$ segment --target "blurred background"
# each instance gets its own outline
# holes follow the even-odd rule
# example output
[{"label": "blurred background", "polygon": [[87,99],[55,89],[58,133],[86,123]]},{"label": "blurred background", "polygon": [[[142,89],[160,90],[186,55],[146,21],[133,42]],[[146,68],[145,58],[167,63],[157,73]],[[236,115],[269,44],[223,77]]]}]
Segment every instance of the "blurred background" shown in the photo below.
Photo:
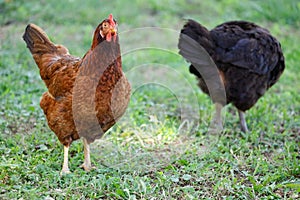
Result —
[{"label": "blurred background", "polygon": [[[242,197],[253,199],[269,194],[273,197],[294,196],[290,190],[276,190],[286,181],[299,180],[299,160],[296,155],[299,151],[300,119],[300,86],[299,82],[300,66],[300,0],[212,0],[208,1],[190,0],[134,0],[130,1],[108,0],[65,0],[40,1],[26,0],[0,0],[0,151],[3,159],[0,163],[0,183],[4,189],[0,190],[0,197],[9,199],[46,197],[67,198],[103,198],[130,199],[132,194],[141,199],[161,196],[165,191],[177,194],[163,197],[189,199],[189,193],[196,199],[202,194],[212,198],[228,195],[233,198]],[[105,136],[103,141],[95,144],[92,150],[92,159],[102,167],[89,175],[78,169],[69,178],[61,180],[57,173],[62,155],[62,146],[46,124],[46,120],[39,106],[40,96],[47,90],[39,76],[39,72],[22,38],[27,23],[34,23],[43,28],[53,42],[67,47],[71,54],[82,57],[90,47],[94,28],[111,13],[117,21],[123,59],[123,68],[134,88],[130,104],[126,114],[114,128]],[[177,43],[180,29],[187,18],[192,18],[210,29],[226,21],[235,20],[244,20],[251,21],[268,29],[281,42],[286,61],[286,70],[279,81],[247,114],[248,125],[252,132],[248,135],[241,134],[234,109],[229,105],[224,114],[226,134],[214,150],[203,149],[203,136],[206,132],[213,113],[213,106],[209,98],[201,92],[193,75],[189,74],[188,65],[178,54]],[[78,141],[71,146],[71,166],[77,166],[82,159],[82,144]],[[244,175],[234,180],[230,178],[235,173],[235,169],[230,163],[240,165],[244,162]],[[258,166],[263,166],[261,185],[254,181]],[[240,153],[238,157],[231,158],[231,148],[245,152],[252,150],[256,153]],[[203,154],[202,150],[210,153],[211,157],[203,157],[200,163],[196,158]],[[86,189],[86,178],[94,185],[94,191]],[[194,187],[193,190],[181,189],[187,185]],[[264,134],[263,144],[256,141]],[[227,159],[229,166],[224,167],[222,162]],[[270,169],[277,169],[278,165],[282,167],[276,173]],[[273,182],[279,183],[275,188],[271,188]],[[164,173],[170,173],[170,178],[164,177]],[[266,160],[260,164],[258,157]],[[212,167],[211,161],[219,163]],[[124,172],[131,181],[124,178]],[[294,152],[294,154],[286,154],[282,152]],[[101,187],[102,191],[94,192]]]}]

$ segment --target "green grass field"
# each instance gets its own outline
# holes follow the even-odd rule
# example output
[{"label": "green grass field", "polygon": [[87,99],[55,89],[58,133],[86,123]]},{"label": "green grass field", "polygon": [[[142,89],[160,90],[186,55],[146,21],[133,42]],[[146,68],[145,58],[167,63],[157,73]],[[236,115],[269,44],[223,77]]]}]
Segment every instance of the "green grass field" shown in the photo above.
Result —
[{"label": "green grass field", "polygon": [[[260,1],[218,0],[206,1],[188,0],[184,1],[134,0],[129,3],[122,1],[82,1],[74,0],[64,1],[0,0],[0,156],[0,199],[250,199],[300,199],[300,193],[300,48],[300,2],[296,0]],[[27,23],[35,23],[43,28],[54,42],[67,46],[71,54],[82,56],[90,47],[94,28],[111,13],[118,19],[120,41],[123,54],[123,68],[133,88],[131,102],[125,115],[102,139],[92,144],[91,157],[96,169],[88,173],[78,167],[83,161],[83,146],[81,141],[74,142],[70,149],[70,166],[71,174],[60,176],[63,154],[63,147],[48,126],[39,104],[40,96],[47,90],[40,78],[38,70],[22,38]],[[223,113],[225,130],[223,135],[207,137],[206,133],[214,111],[213,102],[197,87],[195,77],[188,72],[188,64],[179,56],[177,48],[178,32],[187,18],[192,18],[211,28],[225,21],[240,19],[252,21],[267,28],[281,42],[286,61],[286,69],[279,82],[267,92],[247,114],[247,121],[250,132],[246,134],[240,132],[237,113],[231,105],[227,106]]]}]

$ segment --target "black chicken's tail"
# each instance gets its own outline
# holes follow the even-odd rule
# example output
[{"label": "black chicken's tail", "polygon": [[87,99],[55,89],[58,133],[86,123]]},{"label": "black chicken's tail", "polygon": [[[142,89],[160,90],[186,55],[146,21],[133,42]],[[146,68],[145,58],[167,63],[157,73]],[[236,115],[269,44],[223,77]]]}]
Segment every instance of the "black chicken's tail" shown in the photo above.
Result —
[{"label": "black chicken's tail", "polygon": [[210,57],[212,54],[213,56],[214,49],[214,45],[211,38],[210,33],[206,28],[197,22],[193,20],[189,19],[185,25],[183,27],[180,34],[178,46],[179,50],[179,54],[180,54],[189,62],[193,64],[190,67],[190,72],[198,77],[201,77],[200,71],[195,68],[195,64],[202,65],[207,65],[211,64]]},{"label": "black chicken's tail", "polygon": [[36,25],[32,24],[28,24],[25,30],[25,32],[23,36],[24,41],[26,42],[27,46],[32,54],[38,54],[51,53],[57,50],[56,46],[51,42],[46,34],[41,28]]},{"label": "black chicken's tail", "polygon": [[198,23],[192,20],[188,20],[181,31],[179,38],[178,46],[179,50],[179,54],[183,56],[187,61],[191,63],[190,72],[194,74],[198,77],[204,80],[210,95],[213,101],[221,103],[225,105],[226,100],[226,96],[223,82],[220,76],[219,70],[213,60],[209,55],[213,55],[214,45],[209,32],[206,28],[202,26]]},{"label": "black chicken's tail", "polygon": [[179,54],[183,56],[186,60],[192,64],[190,67],[190,72],[198,77],[202,77],[200,71],[196,66],[208,66],[214,64],[210,57],[213,53],[214,49],[214,45],[211,38],[210,33],[207,29],[195,21],[190,19],[183,27],[180,34],[178,46],[179,50]]},{"label": "black chicken's tail", "polygon": [[194,40],[198,43],[211,55],[212,55],[214,50],[214,46],[209,30],[208,30],[203,26],[197,22],[193,20],[189,19],[182,29],[181,32],[181,34],[183,34],[189,37]]}]

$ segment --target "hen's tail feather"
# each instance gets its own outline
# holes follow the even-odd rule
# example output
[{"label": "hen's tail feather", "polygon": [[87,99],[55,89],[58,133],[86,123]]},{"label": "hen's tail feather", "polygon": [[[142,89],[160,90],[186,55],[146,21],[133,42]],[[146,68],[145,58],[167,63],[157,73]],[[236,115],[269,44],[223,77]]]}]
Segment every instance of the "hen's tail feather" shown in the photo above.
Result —
[{"label": "hen's tail feather", "polygon": [[32,24],[28,24],[25,30],[25,32],[23,36],[23,38],[32,54],[39,54],[50,53],[56,51],[57,48],[56,47],[50,40],[46,34],[41,28],[36,25]]}]

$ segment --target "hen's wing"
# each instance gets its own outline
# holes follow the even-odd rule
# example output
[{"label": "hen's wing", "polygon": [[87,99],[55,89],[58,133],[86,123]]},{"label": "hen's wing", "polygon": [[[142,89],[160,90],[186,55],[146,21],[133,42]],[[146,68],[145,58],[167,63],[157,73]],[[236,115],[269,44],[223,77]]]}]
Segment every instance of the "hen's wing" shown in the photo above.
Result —
[{"label": "hen's wing", "polygon": [[67,48],[61,45],[56,45],[51,42],[45,32],[38,26],[33,24],[29,24],[26,28],[23,38],[25,41],[34,59],[40,70],[41,77],[45,82],[50,94],[55,98],[63,97],[66,93],[70,93],[76,76],[81,59],[70,55]]},{"label": "hen's wing", "polygon": [[[249,70],[251,72],[261,75],[271,74],[270,79],[269,86],[273,85],[277,80],[284,69],[284,59],[280,44],[268,31],[252,23],[240,21],[234,21],[219,25],[215,29],[211,30],[211,35],[216,45],[214,59],[218,62],[229,64]],[[226,67],[231,65],[222,65]]]},{"label": "hen's wing", "polygon": [[[101,137],[111,126],[115,124],[116,117],[113,112],[112,102],[116,97],[111,96],[117,88],[116,85],[122,77],[120,48],[118,43],[103,41],[94,48],[87,52],[82,61],[78,75],[74,84],[73,93],[73,118],[79,135],[85,137],[89,144],[96,139]],[[120,104],[126,103],[127,106],[128,99],[121,99]],[[124,96],[119,94],[122,98]]]}]

